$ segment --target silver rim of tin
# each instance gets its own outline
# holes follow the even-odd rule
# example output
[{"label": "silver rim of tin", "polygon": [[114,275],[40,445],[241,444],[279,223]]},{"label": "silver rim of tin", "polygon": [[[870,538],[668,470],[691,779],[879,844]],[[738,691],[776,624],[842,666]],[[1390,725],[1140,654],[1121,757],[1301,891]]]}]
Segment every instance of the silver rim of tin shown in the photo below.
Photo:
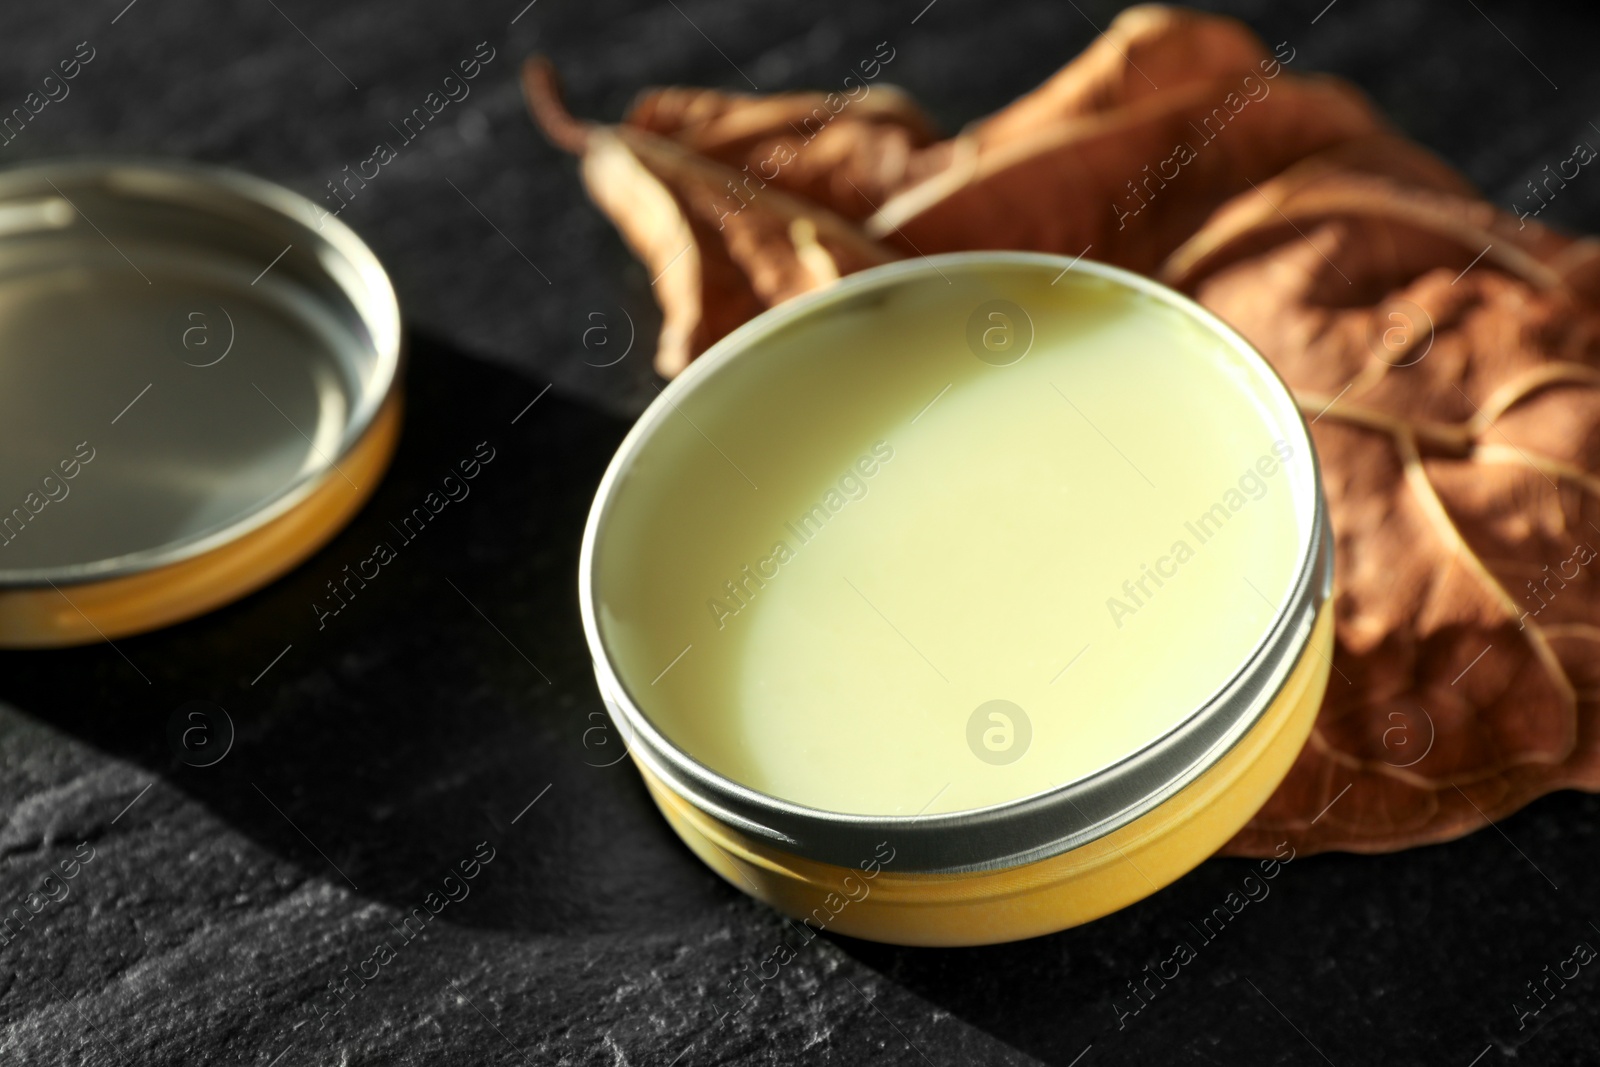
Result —
[{"label": "silver rim of tin", "polygon": [[[292,247],[296,254],[274,262],[275,270],[307,272],[300,279],[341,293],[370,342],[373,365],[353,378],[360,390],[346,417],[337,448],[326,453],[324,464],[300,472],[246,513],[168,543],[89,562],[0,569],[0,589],[87,582],[145,572],[197,556],[234,541],[293,509],[330,477],[339,477],[338,465],[362,439],[399,382],[403,346],[400,311],[391,280],[374,253],[353,230],[300,194],[266,179],[223,167],[171,160],[87,157],[26,163],[0,168],[0,208],[17,199],[71,197],[73,190],[90,188],[189,210],[219,226],[236,226],[240,235],[267,237]],[[11,235],[0,231],[0,245]]]},{"label": "silver rim of tin", "polygon": [[1125,285],[1178,309],[1208,327],[1261,370],[1299,412],[1277,372],[1238,332],[1194,301],[1145,277],[1094,261],[1027,252],[964,252],[923,257],[868,269],[763,313],[716,343],[665,388],[627,434],[599,484],[585,530],[579,564],[580,610],[603,701],[634,756],[689,803],[733,828],[794,855],[839,866],[853,866],[886,838],[895,844],[897,871],[953,873],[1009,868],[1049,858],[1109,834],[1163,803],[1208,770],[1257,724],[1305,653],[1319,609],[1331,594],[1334,553],[1319,462],[1303,415],[1293,425],[1311,462],[1314,508],[1307,545],[1291,593],[1242,668],[1203,706],[1143,748],[1109,766],[1044,793],[984,808],[922,816],[873,816],[832,812],[796,804],[746,787],[693,759],[656,728],[628,693],[615,670],[601,635],[595,608],[595,549],[618,483],[659,422],[681,396],[777,328],[869,289],[972,263],[1039,265],[1062,271],[1068,268]]}]

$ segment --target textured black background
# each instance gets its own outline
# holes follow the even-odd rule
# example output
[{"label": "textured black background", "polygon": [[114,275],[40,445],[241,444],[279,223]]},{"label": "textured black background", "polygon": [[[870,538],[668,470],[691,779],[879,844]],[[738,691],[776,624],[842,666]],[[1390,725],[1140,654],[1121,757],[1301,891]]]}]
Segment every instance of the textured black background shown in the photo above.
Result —
[{"label": "textured black background", "polygon": [[[404,151],[345,213],[392,270],[413,334],[409,423],[394,469],[354,527],[284,581],[208,618],[110,647],[0,656],[0,911],[7,911],[82,840],[97,856],[0,955],[0,1060],[7,1064],[336,1064],[1081,1063],[1474,1064],[1595,1062],[1600,969],[1590,966],[1523,1030],[1512,1004],[1581,939],[1600,946],[1596,864],[1600,799],[1560,794],[1462,842],[1390,856],[1300,858],[1144,1010],[1119,1030],[1111,999],[1239,884],[1249,865],[1216,859],[1153,898],[1087,928],[1012,946],[958,951],[901,950],[825,937],[811,946],[728,1028],[714,1025],[714,997],[785,934],[776,916],[718,881],[669,835],[627,762],[607,768],[599,718],[573,595],[577,539],[591,490],[630,416],[648,399],[655,315],[645,274],[582,195],[573,163],[546,146],[522,116],[515,65],[535,49],[558,61],[578,112],[611,119],[640,87],[672,81],[745,89],[830,88],[880,40],[898,49],[890,72],[952,131],[1036,84],[1088,43],[1116,8],[1099,2],[822,4],[387,2],[100,0],[0,8],[0,107],[7,111],[82,39],[98,50],[64,101],[47,107],[0,161],[106,152],[184,157],[243,166],[316,197],[483,40],[498,52],[471,94]],[[1398,123],[1510,207],[1526,179],[1600,133],[1600,66],[1578,9],[1498,2],[1265,1],[1223,5],[1298,51],[1295,68],[1332,70],[1361,84]],[[308,607],[324,582],[485,438],[499,451],[465,503],[450,508],[321,633]],[[486,839],[497,856],[440,919],[324,1028],[306,1005],[387,937],[394,922]],[[225,706],[239,732],[228,758],[203,770],[178,763],[165,732],[174,709],[196,698]],[[1543,216],[1576,229],[1600,229],[1600,176],[1584,172]],[[631,316],[640,341],[615,367],[580,342],[597,322],[624,346]],[[550,382],[555,387],[513,427],[511,419]]]}]

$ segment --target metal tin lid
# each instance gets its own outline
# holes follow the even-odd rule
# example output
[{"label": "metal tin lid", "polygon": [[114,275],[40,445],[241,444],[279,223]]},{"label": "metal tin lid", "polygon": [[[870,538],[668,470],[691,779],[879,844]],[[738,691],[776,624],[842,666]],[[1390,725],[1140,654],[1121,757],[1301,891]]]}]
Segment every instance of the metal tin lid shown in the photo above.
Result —
[{"label": "metal tin lid", "polygon": [[[1147,279],[1103,264],[1021,252],[984,252],[936,256],[874,268],[767,312],[725,338],[670,385],[623,442],[596,495],[580,560],[580,602],[603,697],[639,760],[691,803],[737,829],[808,859],[850,866],[886,838],[895,842],[897,870],[947,872],[1012,867],[1062,853],[1124,826],[1184,788],[1231,749],[1262,717],[1304,654],[1319,610],[1331,591],[1332,545],[1318,467],[1306,425],[1277,375],[1241,336],[1199,305]],[[857,314],[923,315],[940,321],[929,328],[940,330],[965,319],[969,302],[985,294],[974,273],[997,267],[1036,280],[1042,293],[1065,292],[1054,283],[1071,270],[1084,286],[1120,286],[1168,314],[1182,317],[1213,338],[1240,380],[1258,393],[1293,448],[1295,479],[1303,490],[1283,592],[1267,603],[1268,615],[1253,646],[1200,705],[1178,709],[1175,724],[1111,763],[1027,796],[981,807],[914,815],[826,811],[751,788],[690,755],[649,712],[652,678],[622,668],[601,607],[602,568],[608,551],[613,563],[640,546],[631,540],[607,549],[608,529],[630,476],[637,488],[673,499],[683,486],[662,484],[666,460],[641,468],[641,457],[665,431],[714,442],[719,456],[728,443],[786,431],[739,409],[717,424],[710,404],[696,408],[695,399],[720,379],[791,399],[801,391],[779,370],[784,360],[802,361],[821,344],[831,344],[864,361],[869,355],[843,331],[807,333],[811,324]],[[692,513],[710,521],[723,519],[719,499],[708,492],[691,500]]]},{"label": "metal tin lid", "polygon": [[[0,644],[61,645],[163,625],[243,594],[305,556],[343,524],[374,487],[393,445],[401,330],[395,294],[377,258],[354,233],[303,198],[264,180],[208,167],[167,163],[77,161],[23,166],[0,172]],[[258,539],[248,566],[211,567],[205,596],[158,577],[181,563],[189,583],[248,537],[312,503],[315,516],[284,523],[278,536]],[[82,604],[110,605],[131,580],[143,606],[94,617]]]}]

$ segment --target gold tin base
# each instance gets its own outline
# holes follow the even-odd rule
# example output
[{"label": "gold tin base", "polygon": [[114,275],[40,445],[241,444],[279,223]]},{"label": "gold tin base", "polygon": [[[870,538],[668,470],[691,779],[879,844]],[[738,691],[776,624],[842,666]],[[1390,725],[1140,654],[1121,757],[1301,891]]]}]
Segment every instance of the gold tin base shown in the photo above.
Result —
[{"label": "gold tin base", "polygon": [[66,585],[0,590],[0,648],[49,648],[87,644],[153,630],[198,616],[238,599],[270,583],[311,556],[347,524],[375,490],[395,451],[404,406],[397,389],[386,399],[363,436],[297,505],[253,531],[202,554],[131,575]]},{"label": "gold tin base", "polygon": [[969,946],[999,943],[1052,933],[1099,918],[1152,894],[1197,866],[1238,832],[1284,778],[1309,735],[1328,682],[1333,648],[1332,600],[1323,603],[1305,648],[1275,699],[1241,740],[1198,778],[1154,808],[1111,833],[1053,857],[1019,867],[963,873],[895,872],[892,857],[873,873],[803,859],[759,842],[713,818],[675,793],[640,760],[634,759],[655,801],[675,831],[705,863],[740,890],[809,925],[863,939],[910,946]]}]

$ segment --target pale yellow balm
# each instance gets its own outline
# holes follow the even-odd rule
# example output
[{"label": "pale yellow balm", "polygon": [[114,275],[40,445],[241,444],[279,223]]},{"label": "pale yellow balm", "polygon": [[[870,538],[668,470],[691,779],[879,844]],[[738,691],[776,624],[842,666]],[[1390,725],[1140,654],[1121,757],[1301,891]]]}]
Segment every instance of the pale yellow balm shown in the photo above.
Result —
[{"label": "pale yellow balm", "polygon": [[617,478],[593,553],[595,618],[618,682],[652,726],[674,746],[715,774],[783,802],[848,815],[908,816],[970,811],[1036,796],[1118,764],[1181,726],[1248,667],[1305,571],[1318,491],[1304,428],[1285,391],[1240,343],[1171,301],[1092,272],[1004,260],[872,289],[766,332],[750,349],[710,371],[692,367]]}]

